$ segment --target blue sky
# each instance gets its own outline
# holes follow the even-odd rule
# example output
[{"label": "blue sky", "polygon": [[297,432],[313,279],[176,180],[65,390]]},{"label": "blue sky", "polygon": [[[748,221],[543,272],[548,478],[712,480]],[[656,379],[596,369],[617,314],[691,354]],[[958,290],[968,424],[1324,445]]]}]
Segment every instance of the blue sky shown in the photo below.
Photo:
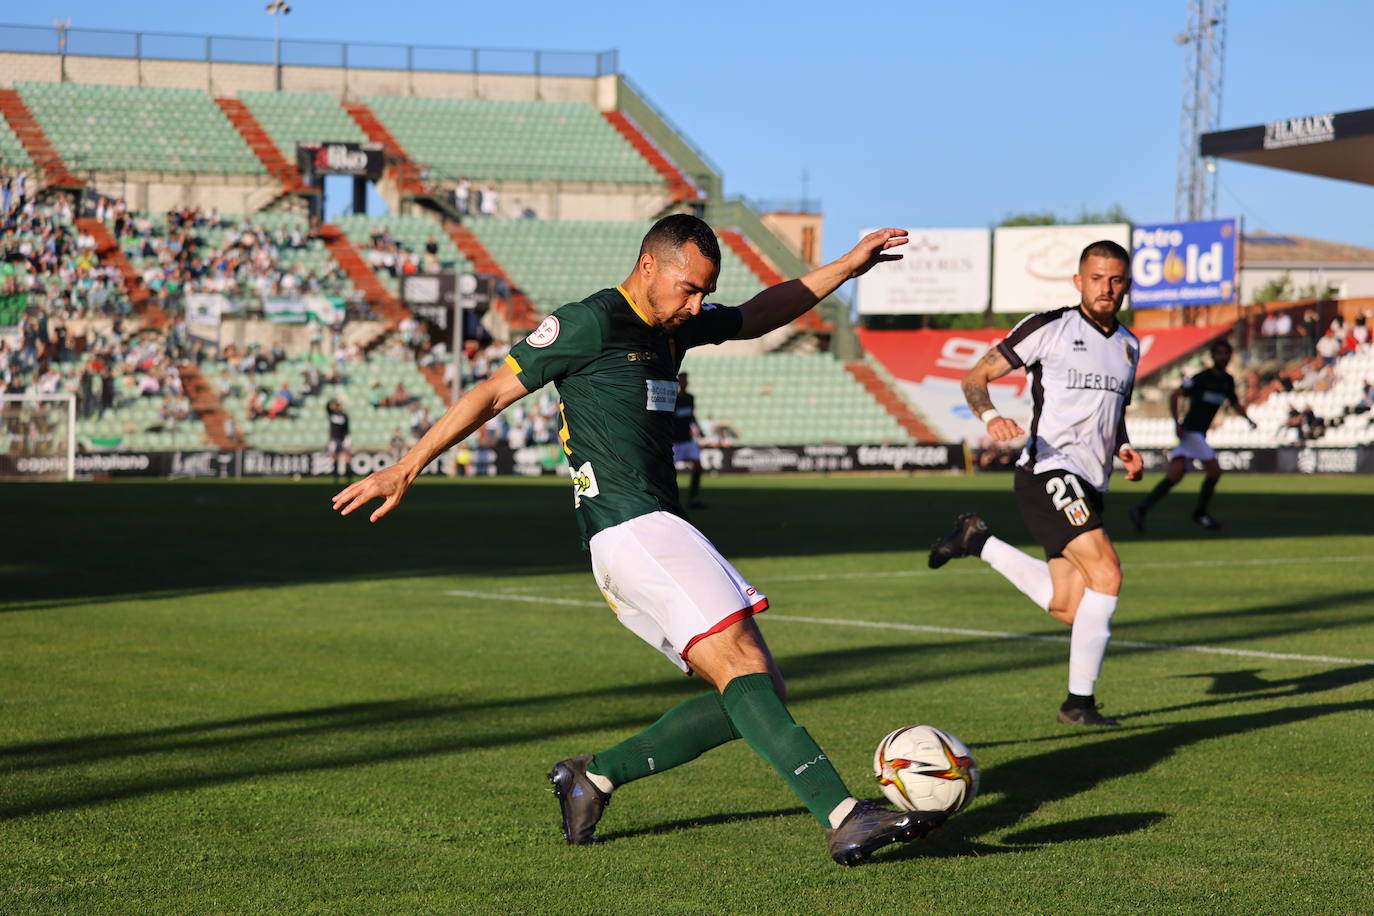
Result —
[{"label": "blue sky", "polygon": [[[880,224],[939,227],[987,227],[1009,211],[1051,209],[1067,214],[1120,202],[1136,222],[1167,221],[1173,214],[1184,54],[1172,38],[1186,27],[1186,0],[1140,0],[1136,4],[1019,2],[866,4],[697,2],[693,3],[378,3],[373,0],[292,0],[293,13],[283,21],[283,38],[619,51],[620,67],[724,170],[727,192],[760,198],[800,196],[803,169],[824,206],[827,255],[841,253],[864,226]],[[1374,107],[1374,58],[1367,46],[1374,29],[1374,4],[1366,0],[1241,0],[1230,4],[1222,127],[1240,127],[1291,116]],[[1247,229],[1289,232],[1374,247],[1374,188],[1223,162],[1218,216],[1241,215]],[[42,26],[62,15],[76,27],[272,36],[272,22],[261,2],[72,1],[14,7],[3,19]]]}]

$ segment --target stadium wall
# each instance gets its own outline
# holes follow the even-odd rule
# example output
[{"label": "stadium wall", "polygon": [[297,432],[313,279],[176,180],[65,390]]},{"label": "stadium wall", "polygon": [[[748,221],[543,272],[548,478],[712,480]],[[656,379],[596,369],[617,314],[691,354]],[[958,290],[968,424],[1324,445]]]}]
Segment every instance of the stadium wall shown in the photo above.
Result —
[{"label": "stadium wall", "polygon": [[[307,66],[282,66],[282,90],[297,92],[319,92],[348,97],[371,95],[414,96],[442,98],[581,102],[608,111],[617,109],[617,76],[585,77]],[[203,89],[217,96],[233,96],[242,91],[271,91],[276,88],[275,69],[271,64],[240,64],[209,61],[188,61],[5,52],[0,53],[0,87],[11,88],[16,81],[74,82],[90,84]]]}]

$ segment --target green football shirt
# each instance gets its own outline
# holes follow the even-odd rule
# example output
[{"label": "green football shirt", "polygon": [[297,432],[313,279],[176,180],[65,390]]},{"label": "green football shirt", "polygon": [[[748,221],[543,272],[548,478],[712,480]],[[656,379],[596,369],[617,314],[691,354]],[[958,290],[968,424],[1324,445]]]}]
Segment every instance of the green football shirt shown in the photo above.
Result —
[{"label": "green football shirt", "polygon": [[736,336],[744,320],[738,309],[710,304],[670,333],[653,326],[624,290],[617,286],[557,309],[526,338],[512,346],[507,362],[529,392],[553,381],[559,393],[562,424],[559,435],[573,481],[575,506],[584,544],[597,532],[650,512],[666,511],[683,517],[672,456],[672,432],[679,367],[688,348],[719,343]]}]

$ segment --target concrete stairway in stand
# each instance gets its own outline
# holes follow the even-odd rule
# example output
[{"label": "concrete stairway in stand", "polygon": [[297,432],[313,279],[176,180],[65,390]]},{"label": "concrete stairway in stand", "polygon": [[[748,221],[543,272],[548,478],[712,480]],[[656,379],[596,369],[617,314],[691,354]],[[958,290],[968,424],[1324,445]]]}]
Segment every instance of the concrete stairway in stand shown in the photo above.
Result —
[{"label": "concrete stairway in stand", "polygon": [[502,278],[510,292],[505,304],[505,314],[513,329],[526,330],[533,329],[538,313],[536,308],[518,288],[504,269],[495,259],[474,233],[458,223],[445,223],[444,229],[457,247],[472,264],[475,272],[481,274],[489,274]]},{"label": "concrete stairway in stand", "polygon": [[604,111],[601,116],[614,127],[668,183],[673,203],[695,198],[699,196],[696,190],[687,180],[681,171],[669,161],[649,139],[620,111]]},{"label": "concrete stairway in stand", "polygon": [[[718,236],[750,269],[768,288],[783,282],[786,278],[764,259],[744,235],[734,230],[723,230],[717,229]],[[832,325],[821,317],[815,310],[810,310],[792,324],[799,329],[824,333],[833,331]]]},{"label": "concrete stairway in stand", "polygon": [[140,315],[144,317],[152,327],[161,328],[169,322],[169,318],[154,299],[153,295],[144,284],[140,275],[126,257],[110,230],[99,220],[88,217],[80,217],[74,221],[77,228],[95,239],[97,256],[102,264],[115,266],[123,278],[126,294]]},{"label": "concrete stairway in stand", "polygon": [[221,450],[239,449],[245,447],[245,441],[239,432],[230,432],[230,416],[224,408],[214,388],[203,376],[193,362],[188,361],[178,366],[183,389],[191,404],[192,408],[204,425],[208,437]]},{"label": "concrete stairway in stand", "polygon": [[342,103],[345,110],[372,141],[381,143],[393,178],[403,196],[427,196],[428,191],[423,182],[420,167],[411,160],[399,142],[382,123],[367,105],[355,100]]},{"label": "concrete stairway in stand", "polygon": [[283,185],[284,193],[314,192],[307,184],[295,164],[287,161],[244,102],[236,98],[215,97],[216,103],[265,167]]},{"label": "concrete stairway in stand", "polygon": [[347,274],[354,287],[362,292],[366,301],[390,328],[395,328],[408,313],[404,306],[382,285],[369,265],[339,227],[331,223],[320,225],[319,235],[334,258]]},{"label": "concrete stairway in stand", "polygon": [[941,440],[879,376],[868,364],[861,360],[845,362],[844,367],[905,430],[918,442],[937,445]]},{"label": "concrete stairway in stand", "polygon": [[14,131],[38,170],[42,172],[44,182],[47,186],[73,189],[83,187],[83,182],[70,173],[60,155],[18,92],[13,89],[0,89],[0,112]]}]

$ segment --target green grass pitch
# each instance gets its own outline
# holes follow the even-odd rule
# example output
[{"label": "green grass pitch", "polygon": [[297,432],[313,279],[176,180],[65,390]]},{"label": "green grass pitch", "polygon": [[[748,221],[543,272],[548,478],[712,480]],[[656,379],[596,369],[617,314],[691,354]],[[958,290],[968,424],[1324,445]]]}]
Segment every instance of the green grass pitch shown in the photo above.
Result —
[{"label": "green grass pitch", "polygon": [[424,481],[379,525],[329,514],[330,485],[285,481],[0,485],[0,913],[838,913],[1025,914],[1107,913],[1366,914],[1374,912],[1374,663],[1374,479],[1228,476],[1212,507],[1226,529],[1209,535],[1187,521],[1198,479],[1193,476],[1153,512],[1149,534],[1133,533],[1124,510],[1149,484],[1116,483],[1107,510],[1127,579],[1098,696],[1122,728],[1091,732],[1058,725],[1053,715],[1065,689],[1067,634],[976,559],[928,572],[923,548],[964,508],[979,508],[1004,539],[1028,545],[1004,475],[975,477],[710,478],[698,524],[773,603],[760,622],[791,686],[791,706],[858,795],[880,797],[870,769],[874,744],[895,726],[925,722],[947,728],[970,745],[982,767],[983,794],[930,840],[884,851],[863,868],[843,869],[828,860],[821,830],[771,771],[739,742],[619,792],[602,823],[604,847],[564,847],[545,774],[554,761],[614,744],[701,688],[618,625],[591,582],[564,481]]}]

